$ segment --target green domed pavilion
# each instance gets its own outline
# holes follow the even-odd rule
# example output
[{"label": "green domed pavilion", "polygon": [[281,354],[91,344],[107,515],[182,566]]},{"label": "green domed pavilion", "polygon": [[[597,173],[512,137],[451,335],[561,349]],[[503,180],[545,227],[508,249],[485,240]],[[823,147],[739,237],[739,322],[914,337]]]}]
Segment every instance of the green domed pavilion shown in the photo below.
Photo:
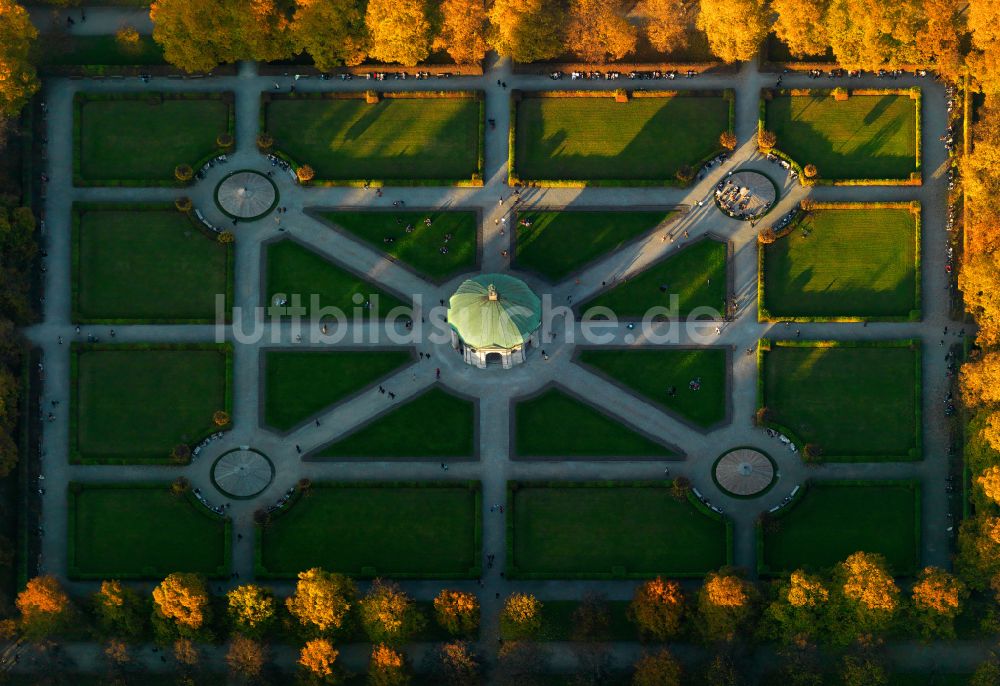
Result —
[{"label": "green domed pavilion", "polygon": [[447,320],[452,329],[452,345],[463,354],[463,359],[469,364],[484,368],[490,363],[499,363],[506,369],[524,361],[526,352],[531,346],[537,344],[537,332],[541,323],[541,303],[539,298],[521,279],[505,274],[494,273],[480,275],[464,281],[450,298]]}]

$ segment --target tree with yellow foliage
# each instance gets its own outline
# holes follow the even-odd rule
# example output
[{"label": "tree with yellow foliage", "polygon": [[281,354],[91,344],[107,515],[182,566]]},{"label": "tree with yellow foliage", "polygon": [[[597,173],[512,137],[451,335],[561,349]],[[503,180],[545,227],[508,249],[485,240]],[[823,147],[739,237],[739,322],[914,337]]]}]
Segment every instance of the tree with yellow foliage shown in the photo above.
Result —
[{"label": "tree with yellow foliage", "polygon": [[632,681],[632,686],[682,686],[682,670],[680,664],[667,649],[663,648],[655,653],[645,653],[635,665],[635,670]]},{"label": "tree with yellow foliage", "polygon": [[447,589],[443,589],[433,601],[436,619],[439,625],[454,636],[470,635],[478,629],[480,618],[480,607],[478,598],[472,593]]},{"label": "tree with yellow foliage", "polygon": [[883,555],[865,552],[856,552],[835,567],[830,597],[830,621],[829,630],[833,643],[837,645],[847,645],[862,635],[877,635],[886,630],[895,618],[899,609],[899,590],[888,570]]},{"label": "tree with yellow foliage", "polygon": [[768,33],[770,26],[769,12],[763,0],[701,0],[699,13],[697,19],[697,26],[706,33],[712,53],[721,60],[727,63],[752,60],[756,57],[761,43]]},{"label": "tree with yellow foliage", "polygon": [[385,645],[380,644],[373,648],[369,664],[368,679],[369,686],[404,686],[410,683],[411,679],[406,669],[406,664],[402,654]]},{"label": "tree with yellow foliage", "polygon": [[227,610],[228,616],[235,630],[240,634],[253,638],[260,638],[266,633],[275,620],[276,603],[271,591],[260,586],[252,584],[245,584],[230,590],[227,594]]},{"label": "tree with yellow foliage", "polygon": [[359,615],[361,626],[372,643],[391,645],[398,645],[407,641],[425,626],[426,621],[412,600],[395,582],[375,579],[367,594],[358,601]]},{"label": "tree with yellow foliage", "polygon": [[825,617],[830,595],[827,586],[819,576],[811,575],[800,569],[793,572],[787,580],[776,583],[774,598],[765,609],[761,626],[761,633],[767,637],[776,639],[786,644],[796,644],[816,640],[824,630]]},{"label": "tree with yellow foliage", "polygon": [[365,21],[371,41],[369,49],[369,56],[374,59],[389,63],[397,63],[407,66],[413,66],[424,60],[430,54],[431,38],[431,26],[427,18],[425,3],[420,0],[368,0],[365,16]]},{"label": "tree with yellow foliage", "polygon": [[526,63],[555,58],[563,52],[563,35],[564,17],[561,4],[550,0],[495,0],[488,13],[490,24],[487,42],[503,57],[509,57],[518,62]]},{"label": "tree with yellow foliage", "polygon": [[50,575],[44,575],[30,579],[23,590],[17,596],[15,604],[21,616],[20,621],[21,632],[24,637],[31,641],[47,639],[66,629],[73,620],[74,609],[70,599],[55,577]]},{"label": "tree with yellow foliage", "polygon": [[937,72],[948,80],[957,81],[963,73],[964,61],[961,45],[963,36],[966,30],[965,15],[962,5],[954,0],[923,0],[923,7],[926,23],[917,33],[916,42],[923,63],[928,64]]},{"label": "tree with yellow foliage", "polygon": [[505,638],[516,639],[532,638],[540,631],[542,624],[542,604],[536,597],[530,594],[516,592],[510,595],[506,600],[500,617],[501,633]]},{"label": "tree with yellow foliage", "polygon": [[487,49],[486,35],[487,17],[486,10],[483,0],[443,0],[440,9],[442,17],[441,28],[433,43],[434,49],[444,49],[457,64],[463,65],[480,63],[484,59]]},{"label": "tree with yellow foliage", "polygon": [[288,19],[274,0],[215,0],[211,2],[192,2],[188,0],[154,0],[150,8],[150,16],[154,24],[153,37],[163,48],[167,61],[189,72],[206,72],[220,64],[246,60],[271,61],[290,57],[293,51]]},{"label": "tree with yellow foliage", "polygon": [[964,363],[960,370],[959,382],[963,401],[967,406],[972,408],[984,405],[994,405],[1000,403],[1000,351],[993,351],[985,354],[978,361]]},{"label": "tree with yellow foliage", "polygon": [[968,27],[971,32],[971,42],[973,50],[968,59],[971,72],[975,75],[976,82],[985,92],[992,94],[1000,92],[1000,26],[996,20],[1000,13],[1000,0],[968,0]]},{"label": "tree with yellow foliage", "polygon": [[627,612],[630,620],[638,626],[641,636],[658,641],[668,641],[679,635],[686,606],[686,601],[679,582],[658,577],[641,584],[636,588]]},{"label": "tree with yellow foliage", "polygon": [[774,31],[777,37],[787,45],[791,55],[798,58],[823,55],[829,47],[829,40],[826,34],[825,16],[830,0],[772,0],[771,6],[773,11],[777,13],[777,19],[774,25]]},{"label": "tree with yellow foliage", "polygon": [[982,438],[996,451],[1000,452],[1000,409],[989,413],[986,417],[984,426],[980,433]]},{"label": "tree with yellow foliage", "polygon": [[688,32],[693,26],[693,18],[695,3],[689,3],[684,0],[640,0],[636,9],[644,18],[643,30],[652,47],[661,53],[669,53],[685,48],[688,43]]},{"label": "tree with yellow foliage", "polygon": [[336,663],[339,653],[328,639],[319,638],[308,641],[301,649],[298,663],[304,673],[305,680],[312,684],[335,684],[339,679],[339,671]]},{"label": "tree with yellow foliage", "polygon": [[975,482],[983,491],[986,497],[1000,505],[1000,466],[994,465],[986,469],[975,478]]},{"label": "tree with yellow foliage", "polygon": [[846,69],[876,70],[880,68],[892,68],[916,62],[919,58],[916,36],[924,25],[922,0],[899,0],[883,3],[872,3],[867,0],[831,0],[826,15],[826,34],[839,64]]},{"label": "tree with yellow foliage", "polygon": [[[977,120],[973,127],[973,149],[961,157],[961,172],[965,197],[968,208],[968,223],[964,228],[968,245],[968,257],[1000,250],[1000,205],[994,201],[1000,191],[1000,107],[994,102],[997,98],[987,98],[981,107],[976,109]],[[988,284],[987,280],[979,280],[976,285]]]},{"label": "tree with yellow foliage", "polygon": [[0,120],[16,117],[39,87],[36,71],[32,63],[30,55],[33,41],[37,38],[37,31],[30,19],[27,11],[13,0],[0,0]]},{"label": "tree with yellow foliage", "polygon": [[912,619],[920,629],[921,636],[928,640],[935,638],[955,638],[954,622],[968,596],[968,591],[964,583],[947,571],[933,567],[926,567],[921,572],[911,591],[911,602],[910,612]]},{"label": "tree with yellow foliage", "polygon": [[318,69],[328,71],[343,65],[354,66],[362,63],[368,54],[369,38],[362,10],[356,0],[296,0],[296,9],[291,24],[291,32],[296,50],[306,50],[312,57]]},{"label": "tree with yellow foliage", "polygon": [[345,620],[354,604],[357,592],[354,582],[345,576],[328,572],[319,568],[314,568],[299,573],[295,593],[286,600],[286,606],[290,614],[308,631],[317,635],[329,635],[343,627]]},{"label": "tree with yellow foliage", "polygon": [[580,57],[583,61],[603,63],[609,60],[620,60],[635,50],[638,37],[638,29],[630,23],[626,17],[627,9],[622,0],[570,0],[566,42],[572,52]]},{"label": "tree with yellow foliage", "polygon": [[148,615],[148,610],[143,601],[137,593],[116,580],[102,581],[99,591],[92,596],[92,605],[99,629],[104,637],[115,637],[133,641],[142,635]]},{"label": "tree with yellow foliage", "polygon": [[739,576],[734,569],[725,568],[707,575],[697,597],[698,627],[704,639],[708,641],[731,641],[738,636],[753,618],[757,610],[758,594],[753,584]]},{"label": "tree with yellow foliage", "polygon": [[955,560],[955,570],[963,580],[973,588],[981,591],[989,589],[992,577],[1000,572],[1000,517],[988,516],[984,514],[979,514],[961,522],[959,530],[957,552]]},{"label": "tree with yellow foliage", "polygon": [[191,573],[174,573],[165,578],[153,591],[154,609],[153,616],[154,626],[161,635],[172,635],[200,640],[206,638],[211,613],[210,600],[205,579],[199,575]]},{"label": "tree with yellow foliage", "polygon": [[[977,340],[980,345],[993,347],[1000,344],[1000,251],[990,253],[980,252],[970,254],[963,263],[959,272],[958,284],[964,295],[966,311],[976,318],[978,325]],[[1000,396],[1000,389],[991,389],[994,398]],[[1000,370],[995,370],[997,363],[994,358],[992,364],[994,373],[1000,375]],[[963,373],[968,365],[963,365]]]}]

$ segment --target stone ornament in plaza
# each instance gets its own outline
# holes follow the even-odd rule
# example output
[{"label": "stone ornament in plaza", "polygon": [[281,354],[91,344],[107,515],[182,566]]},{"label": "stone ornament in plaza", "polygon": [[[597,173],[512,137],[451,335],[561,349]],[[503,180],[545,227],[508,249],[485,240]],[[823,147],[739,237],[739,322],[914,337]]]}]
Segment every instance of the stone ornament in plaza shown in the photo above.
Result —
[{"label": "stone ornament in plaza", "polygon": [[505,274],[484,274],[464,281],[450,298],[447,320],[452,329],[452,346],[460,352],[467,363],[485,369],[488,363],[499,363],[505,368],[524,362],[528,350],[538,342],[537,332],[541,322],[541,304],[537,295],[521,279]]},{"label": "stone ornament in plaza", "polygon": [[749,497],[758,495],[770,488],[777,476],[773,462],[766,454],[751,448],[737,448],[726,453],[718,459],[714,467],[714,477],[720,488],[730,494],[740,497]]},{"label": "stone ornament in plaza", "polygon": [[241,170],[226,176],[219,184],[216,191],[216,200],[221,211],[231,218],[243,220],[252,220],[260,218],[272,210],[278,199],[277,187],[267,176],[259,172],[250,170]]}]

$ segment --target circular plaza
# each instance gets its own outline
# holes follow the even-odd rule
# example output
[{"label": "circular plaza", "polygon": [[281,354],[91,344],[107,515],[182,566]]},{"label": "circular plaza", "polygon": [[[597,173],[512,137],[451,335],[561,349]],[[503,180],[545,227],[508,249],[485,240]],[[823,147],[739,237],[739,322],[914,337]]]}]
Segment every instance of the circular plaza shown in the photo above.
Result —
[{"label": "circular plaza", "polygon": [[279,197],[277,188],[273,181],[264,174],[250,170],[240,170],[227,175],[221,180],[216,189],[215,198],[219,208],[228,218],[249,221],[261,218],[270,212],[276,205]]}]

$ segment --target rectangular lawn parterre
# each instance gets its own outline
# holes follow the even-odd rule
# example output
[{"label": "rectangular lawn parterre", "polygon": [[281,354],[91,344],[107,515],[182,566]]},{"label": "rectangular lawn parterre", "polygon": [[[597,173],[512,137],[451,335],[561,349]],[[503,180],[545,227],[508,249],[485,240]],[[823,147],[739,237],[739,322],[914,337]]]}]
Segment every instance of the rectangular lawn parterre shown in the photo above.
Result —
[{"label": "rectangular lawn parterre", "polygon": [[389,483],[358,482],[315,484],[265,526],[258,530],[258,576],[292,578],[300,571],[316,566],[357,577],[428,578],[477,578],[480,572],[481,538],[481,498],[479,482],[443,483]]},{"label": "rectangular lawn parterre", "polygon": [[211,323],[215,320],[216,294],[230,295],[232,275],[230,265],[232,248],[207,237],[170,204],[150,206],[106,205],[78,205],[74,207],[73,232],[73,268],[74,322],[113,323],[172,322]]},{"label": "rectangular lawn parterre", "polygon": [[801,444],[817,444],[822,452],[822,459],[830,461],[900,461],[921,459],[921,423],[920,419],[921,357],[918,341],[834,342],[761,341],[761,402],[772,414],[771,422]]},{"label": "rectangular lawn parterre", "polygon": [[763,554],[761,572],[773,574],[787,573],[800,568],[816,571],[828,569],[855,552],[862,551],[883,554],[895,576],[913,574],[920,564],[920,488],[917,482],[889,481],[882,482],[810,481],[798,499],[781,510],[772,524],[766,524],[760,534]]},{"label": "rectangular lawn parterre", "polygon": [[657,576],[700,576],[731,562],[731,532],[728,520],[689,499],[679,500],[672,495],[670,485],[664,482],[535,482],[512,482],[508,487],[508,576],[527,579],[564,578],[643,578]]},{"label": "rectangular lawn parterre", "polygon": [[851,95],[847,100],[837,101],[830,91],[819,90],[809,94],[780,94],[765,102],[765,127],[777,135],[777,148],[803,166],[810,164],[817,166],[819,180],[884,179],[905,181],[920,169],[917,141],[920,98],[912,98],[909,91],[874,95]]},{"label": "rectangular lawn parterre", "polygon": [[70,454],[72,462],[96,464],[169,463],[172,449],[179,444],[194,445],[217,429],[212,415],[219,410],[230,411],[231,350],[227,345],[197,344],[170,345],[166,344],[115,345],[111,344],[73,344],[71,360],[71,401]]},{"label": "rectangular lawn parterre", "polygon": [[804,320],[828,318],[903,319],[919,317],[920,301],[919,252],[919,215],[906,206],[893,208],[840,207],[832,205],[811,210],[796,230],[767,246],[761,245],[764,288],[761,303],[763,319],[795,319]]},{"label": "rectangular lawn parterre", "polygon": [[364,180],[405,185],[436,182],[447,184],[471,181],[476,174],[482,180],[481,153],[483,129],[481,93],[456,91],[422,98],[408,93],[384,93],[378,103],[368,104],[363,94],[339,94],[334,97],[267,97],[264,104],[265,128],[274,138],[276,148],[299,164],[308,164],[315,170],[317,182],[341,183]]},{"label": "rectangular lawn parterre", "polygon": [[135,578],[159,579],[173,572],[193,572],[213,576],[228,575],[230,560],[230,526],[228,521],[212,513],[189,494],[172,495],[169,482],[150,484],[70,484],[68,520],[69,560],[69,577],[79,579]]},{"label": "rectangular lawn parterre", "polygon": [[661,185],[678,183],[675,175],[684,165],[692,167],[719,150],[719,134],[731,129],[732,93],[720,91],[709,93],[636,92],[627,103],[617,103],[611,93],[566,97],[564,92],[526,92],[516,105],[512,176],[531,181],[573,181],[589,185],[620,181]]},{"label": "rectangular lawn parterre", "polygon": [[75,101],[75,121],[74,130],[76,153],[74,174],[77,185],[135,185],[175,185],[174,169],[179,164],[197,165],[217,149],[216,139],[221,134],[232,133],[232,94],[158,93],[132,94],[97,94],[77,93]]}]

